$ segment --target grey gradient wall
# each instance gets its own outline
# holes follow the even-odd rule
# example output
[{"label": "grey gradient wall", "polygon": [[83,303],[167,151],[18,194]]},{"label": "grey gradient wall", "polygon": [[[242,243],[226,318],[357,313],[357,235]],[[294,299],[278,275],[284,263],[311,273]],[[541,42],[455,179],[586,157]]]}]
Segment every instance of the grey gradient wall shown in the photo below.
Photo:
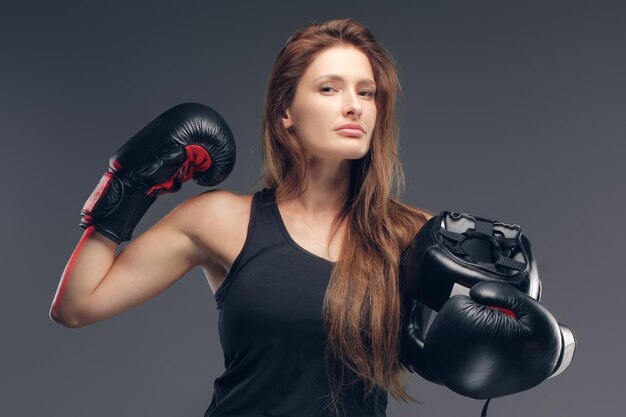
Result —
[{"label": "grey gradient wall", "polygon": [[[229,123],[237,139],[238,161],[233,174],[219,187],[246,194],[259,176],[259,129],[265,87],[274,58],[291,32],[311,21],[350,16],[364,22],[393,54],[398,64],[404,92],[400,106],[401,154],[407,179],[404,201],[435,211],[451,208],[522,225],[535,250],[544,286],[543,304],[577,333],[578,349],[572,366],[565,373],[526,392],[496,400],[491,404],[489,416],[623,416],[625,335],[622,319],[624,289],[624,197],[626,33],[626,5],[620,1],[417,1],[409,2],[269,1],[123,1],[3,2],[0,16],[0,138],[2,145],[1,276],[0,416],[202,416],[211,401],[213,380],[224,370],[217,330],[218,313],[212,291],[198,267],[162,294],[121,315],[84,328],[68,330],[49,320],[48,311],[66,262],[83,232],[78,226],[80,209],[106,168],[110,154],[159,113],[178,103],[193,101],[213,106]],[[482,404],[413,376],[409,391],[427,404],[407,405],[390,400],[388,416],[479,416]],[[159,198],[136,229],[136,235],[146,230],[182,201],[203,190],[189,182],[179,193]]]}]

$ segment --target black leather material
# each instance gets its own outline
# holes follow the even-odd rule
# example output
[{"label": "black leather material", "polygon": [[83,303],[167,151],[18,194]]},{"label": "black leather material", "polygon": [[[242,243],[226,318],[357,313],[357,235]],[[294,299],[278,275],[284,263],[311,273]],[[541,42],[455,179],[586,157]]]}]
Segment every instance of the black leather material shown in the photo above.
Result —
[{"label": "black leather material", "polygon": [[[549,317],[543,322],[551,322],[545,329],[538,325],[537,335],[556,334],[554,338],[544,337],[555,346],[543,345],[537,352],[521,350],[518,364],[528,362],[541,365],[532,376],[523,376],[515,384],[497,383],[493,372],[478,368],[468,370],[467,364],[498,358],[504,351],[496,346],[490,354],[491,344],[472,352],[472,346],[462,346],[463,337],[454,338],[466,330],[461,319],[452,318],[452,325],[436,320],[443,307],[464,312],[462,316],[471,315],[475,308],[468,296],[477,284],[486,283],[502,290],[502,296],[527,297],[538,302],[541,297],[541,283],[529,240],[522,233],[520,226],[496,221],[464,213],[443,210],[439,215],[430,219],[420,230],[401,256],[399,276],[403,300],[403,326],[401,338],[401,361],[404,367],[432,382],[448,386],[455,391],[473,398],[488,398],[511,393],[520,387],[532,387],[551,375],[561,373],[571,362],[576,342],[570,329]],[[474,355],[468,362],[461,362],[466,369],[446,369],[446,359],[459,355]],[[477,322],[469,328],[485,324],[484,310],[475,316]],[[441,342],[445,334],[452,335],[450,347]],[[536,354],[542,359],[525,361],[524,354],[529,358]],[[435,351],[424,346],[434,340]],[[429,340],[431,322],[436,330]],[[510,329],[524,330],[524,326],[512,325]],[[467,300],[467,306],[459,307],[459,302]],[[440,378],[455,375],[446,381]],[[544,309],[536,302],[538,311]],[[464,380],[464,372],[469,374]]]},{"label": "black leather material", "polygon": [[203,186],[213,186],[223,181],[231,172],[235,164],[236,154],[235,142],[230,128],[221,116],[211,108],[197,103],[184,103],[171,108],[160,115],[119,148],[109,160],[109,168],[104,174],[82,209],[80,226],[86,228],[93,224],[98,231],[117,243],[130,240],[137,224],[159,195],[179,191],[183,182],[193,178],[196,183]]},{"label": "black leather material", "polygon": [[507,283],[539,301],[541,294],[541,283],[539,279],[536,262],[532,254],[530,242],[523,234],[519,225],[504,223],[473,215],[446,210],[427,221],[403,253],[400,262],[400,285],[403,298],[403,329],[401,339],[401,362],[405,368],[434,383],[443,384],[430,369],[424,354],[424,344],[429,322],[451,296],[455,287],[464,289],[467,294],[474,284],[487,281]]},{"label": "black leather material", "polygon": [[426,379],[434,383],[443,384],[433,373],[428,365],[424,351],[424,342],[426,334],[426,324],[430,315],[434,312],[416,299],[406,299],[403,304],[404,315],[403,326],[401,337],[401,356],[400,361],[406,369],[421,376]]},{"label": "black leather material", "polygon": [[[448,211],[442,211],[439,215],[430,219],[421,229],[402,255],[400,267],[400,276],[403,294],[420,301],[433,310],[438,311],[451,295],[454,284],[458,284],[469,289],[476,283],[486,281],[506,283],[540,301],[540,285],[536,262],[532,254],[530,242],[521,232],[521,227],[463,213]],[[492,237],[501,241],[512,240],[514,245],[501,251],[500,256],[507,260],[516,262],[517,268],[496,264],[491,270],[488,265],[498,261],[498,254],[492,250],[498,240],[490,241],[480,236],[467,236],[461,246],[470,256],[460,256],[452,251],[457,242],[447,237],[443,232],[447,231],[456,234],[461,234],[474,231],[479,223],[492,224]]]},{"label": "black leather material", "polygon": [[[431,371],[451,390],[467,397],[478,399],[489,399],[517,393],[532,388],[548,378],[556,369],[564,346],[558,323],[548,310],[533,298],[506,284],[485,281],[477,284],[470,289],[470,296],[458,295],[452,297],[442,307],[427,333],[424,345],[424,355]],[[502,307],[515,313],[515,318],[511,317],[490,306]]]}]

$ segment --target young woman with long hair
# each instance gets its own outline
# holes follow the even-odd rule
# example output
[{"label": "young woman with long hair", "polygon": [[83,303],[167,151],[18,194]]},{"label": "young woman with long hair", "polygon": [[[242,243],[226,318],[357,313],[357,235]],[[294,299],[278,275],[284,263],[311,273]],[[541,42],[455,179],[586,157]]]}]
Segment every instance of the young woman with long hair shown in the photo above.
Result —
[{"label": "young woman with long hair", "polygon": [[205,416],[320,416],[324,415],[385,416],[387,392],[400,401],[414,400],[406,393],[407,373],[400,363],[401,297],[398,275],[400,254],[431,214],[400,202],[404,178],[398,151],[399,130],[394,112],[400,87],[394,60],[366,27],[351,18],[308,24],[290,37],[276,58],[267,88],[262,124],[262,173],[253,194],[239,195],[217,188],[189,198],[115,256],[116,243],[93,226],[88,227],[65,269],[50,313],[53,319],[70,327],[84,326],[114,316],[156,296],[196,266],[202,266],[220,308],[219,329],[226,366],[224,374],[215,380],[213,400]]}]

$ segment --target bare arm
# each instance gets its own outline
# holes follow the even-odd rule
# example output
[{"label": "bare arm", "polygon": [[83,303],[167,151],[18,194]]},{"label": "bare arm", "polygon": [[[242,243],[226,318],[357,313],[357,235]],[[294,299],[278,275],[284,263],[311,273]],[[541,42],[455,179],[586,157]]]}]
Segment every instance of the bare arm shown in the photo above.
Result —
[{"label": "bare arm", "polygon": [[218,244],[217,238],[200,246],[196,234],[199,218],[216,218],[218,207],[234,195],[226,191],[212,190],[190,199],[178,206],[151,228],[132,241],[115,257],[116,244],[91,228],[87,229],[66,265],[50,310],[50,318],[68,327],[82,327],[117,315],[154,297],[172,285],[194,267],[205,262],[213,256],[211,248]]}]

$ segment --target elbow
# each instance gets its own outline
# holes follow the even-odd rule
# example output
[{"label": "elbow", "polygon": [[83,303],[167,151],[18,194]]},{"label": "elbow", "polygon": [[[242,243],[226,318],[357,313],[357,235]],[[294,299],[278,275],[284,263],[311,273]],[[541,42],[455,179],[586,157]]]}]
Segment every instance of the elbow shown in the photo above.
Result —
[{"label": "elbow", "polygon": [[56,323],[61,325],[67,328],[74,328],[83,327],[77,316],[64,313],[55,305],[52,305],[51,310],[50,308],[49,315],[50,319]]}]

